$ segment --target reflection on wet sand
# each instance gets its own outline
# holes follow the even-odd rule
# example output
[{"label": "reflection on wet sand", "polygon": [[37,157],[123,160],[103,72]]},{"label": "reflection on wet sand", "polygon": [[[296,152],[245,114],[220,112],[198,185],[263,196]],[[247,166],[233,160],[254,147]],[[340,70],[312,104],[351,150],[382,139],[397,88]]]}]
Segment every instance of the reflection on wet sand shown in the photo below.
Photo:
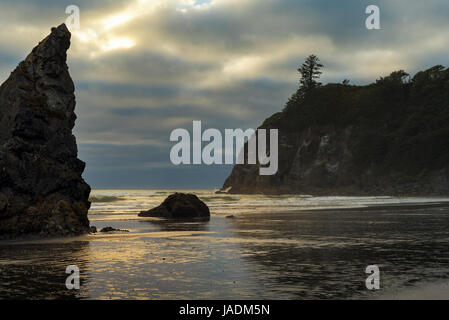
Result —
[{"label": "reflection on wet sand", "polygon": [[178,231],[210,231],[209,226],[209,221],[195,221],[171,220],[152,218],[148,218],[140,221],[143,223],[149,223],[153,225],[158,227],[161,231],[165,232]]},{"label": "reflection on wet sand", "polygon": [[[252,270],[260,275],[259,279],[260,283],[284,298],[317,298],[321,299],[360,298],[382,298],[385,292],[397,292],[408,287],[448,279],[449,255],[447,248],[449,241],[449,206],[440,204],[433,206],[413,206],[313,211],[305,211],[300,214],[277,214],[275,219],[269,215],[252,215],[234,220],[235,226],[236,238],[243,238],[248,241],[241,241],[242,257],[253,264]],[[365,286],[365,267],[371,264],[377,264],[381,270],[381,291],[368,291]],[[258,232],[245,232],[256,228]]]},{"label": "reflection on wet sand", "polygon": [[[72,299],[284,299],[381,298],[429,282],[446,282],[449,265],[449,205],[436,205],[400,206],[304,211],[281,211],[273,208],[272,212],[246,213],[232,213],[236,216],[233,220],[215,214],[209,222],[174,221],[150,218],[136,219],[108,219],[108,215],[94,217],[98,229],[108,226],[130,230],[129,233],[101,233],[77,238],[18,242],[0,242],[0,298]],[[365,289],[365,267],[372,264],[379,265],[381,272],[381,291],[372,292]],[[73,291],[65,289],[65,267],[76,264],[81,272],[81,290]]]},{"label": "reflection on wet sand", "polygon": [[40,244],[13,244],[1,245],[0,250],[0,298],[5,299],[78,299],[85,298],[82,291],[72,290],[68,290],[65,285],[66,278],[70,275],[65,273],[67,265],[77,265],[80,269],[81,287],[86,285],[90,282],[89,271],[89,241],[75,241],[73,242],[60,242]]}]

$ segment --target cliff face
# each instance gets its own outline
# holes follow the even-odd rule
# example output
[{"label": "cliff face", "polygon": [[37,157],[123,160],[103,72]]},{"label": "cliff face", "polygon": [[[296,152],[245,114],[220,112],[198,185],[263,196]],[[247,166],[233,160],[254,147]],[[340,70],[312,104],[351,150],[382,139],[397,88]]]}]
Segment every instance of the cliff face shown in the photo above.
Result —
[{"label": "cliff face", "polygon": [[85,164],[77,158],[77,147],[75,138],[72,133],[76,117],[74,113],[75,104],[74,85],[66,66],[67,51],[70,45],[70,33],[64,24],[56,28],[52,28],[51,34],[36,46],[23,62],[12,72],[10,76],[0,88],[0,236],[7,237],[32,234],[47,235],[67,235],[88,232],[89,226],[87,215],[90,204],[88,200],[90,188],[81,177]]},{"label": "cliff face", "polygon": [[279,128],[279,170],[275,176],[259,176],[258,165],[236,165],[223,185],[223,190],[230,188],[229,193],[242,193],[340,195],[449,195],[449,70],[438,66],[417,74],[409,83],[392,75],[367,86],[353,86],[333,84],[318,88],[306,98],[299,99],[294,94],[283,111],[265,120],[261,128]]}]

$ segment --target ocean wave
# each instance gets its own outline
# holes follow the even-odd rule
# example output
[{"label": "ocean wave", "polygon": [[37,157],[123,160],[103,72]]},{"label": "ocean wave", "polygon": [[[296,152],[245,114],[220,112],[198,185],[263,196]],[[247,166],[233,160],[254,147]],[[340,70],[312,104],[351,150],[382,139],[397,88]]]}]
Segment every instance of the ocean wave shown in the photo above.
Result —
[{"label": "ocean wave", "polygon": [[89,199],[89,201],[93,203],[108,202],[115,202],[119,201],[124,200],[122,197],[114,196],[90,196]]},{"label": "ocean wave", "polygon": [[240,201],[240,199],[239,197],[231,196],[200,196],[200,199],[206,202],[221,201],[229,202],[233,202]]}]

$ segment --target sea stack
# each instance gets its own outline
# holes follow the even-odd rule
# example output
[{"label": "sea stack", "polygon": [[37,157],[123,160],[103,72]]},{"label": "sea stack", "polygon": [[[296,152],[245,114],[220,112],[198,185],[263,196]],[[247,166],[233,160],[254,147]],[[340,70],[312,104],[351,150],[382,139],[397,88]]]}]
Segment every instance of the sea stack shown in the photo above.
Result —
[{"label": "sea stack", "polygon": [[66,62],[71,35],[66,26],[63,24],[51,30],[51,34],[38,44],[26,58],[18,66],[0,88],[0,238],[8,238],[29,235],[51,236],[80,234],[89,232],[89,221],[87,215],[90,204],[89,200],[90,186],[81,178],[86,164],[78,159],[76,140],[72,132],[76,117],[74,111],[75,105],[74,84],[70,76]]},{"label": "sea stack", "polygon": [[210,211],[207,205],[194,194],[174,193],[166,198],[162,204],[154,208],[147,211],[141,211],[138,216],[145,217],[157,217],[170,219],[187,220],[210,220]]}]

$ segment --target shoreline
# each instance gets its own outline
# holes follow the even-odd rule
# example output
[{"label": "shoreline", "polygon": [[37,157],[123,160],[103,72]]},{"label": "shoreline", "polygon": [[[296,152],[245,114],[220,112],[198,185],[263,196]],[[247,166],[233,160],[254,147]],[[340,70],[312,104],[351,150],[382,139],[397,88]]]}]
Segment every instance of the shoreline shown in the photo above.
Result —
[{"label": "shoreline", "polygon": [[311,211],[339,211],[343,210],[348,211],[375,211],[380,209],[387,210],[400,210],[422,208],[427,208],[431,209],[436,208],[449,208],[449,198],[447,201],[431,202],[418,202],[402,203],[370,204],[362,205],[358,207],[352,207],[330,208],[309,209],[301,210],[297,210],[298,212]]},{"label": "shoreline", "polygon": [[[402,203],[389,203],[367,204],[349,207],[341,206],[343,207],[313,208],[292,208],[288,210],[282,209],[275,213],[280,215],[285,214],[291,214],[328,212],[334,212],[338,213],[347,212],[360,211],[371,212],[369,211],[389,210],[400,211],[414,209],[424,209],[447,208],[449,211],[449,199],[445,200],[439,198],[435,201]],[[64,242],[83,241],[88,241],[105,237],[110,237],[114,235],[120,235],[119,233],[111,234],[98,232],[96,233],[88,233],[64,236],[58,235],[41,237],[38,235],[24,235],[13,238],[0,238],[0,244],[21,244],[44,243]],[[242,212],[233,213],[234,218],[253,215],[254,214],[273,214],[272,210],[270,212],[262,210],[258,211],[246,212],[244,208]],[[144,221],[148,219],[136,215],[135,219],[95,219],[91,221],[130,221],[139,220]],[[226,214],[218,214],[211,211],[211,217],[220,218],[226,218]],[[90,217],[94,216],[99,217],[104,216],[96,213],[90,213]],[[134,237],[138,235],[131,232],[127,236]],[[114,214],[119,216],[122,214]],[[105,214],[105,217],[110,215]],[[128,216],[131,214],[125,214]]]}]

